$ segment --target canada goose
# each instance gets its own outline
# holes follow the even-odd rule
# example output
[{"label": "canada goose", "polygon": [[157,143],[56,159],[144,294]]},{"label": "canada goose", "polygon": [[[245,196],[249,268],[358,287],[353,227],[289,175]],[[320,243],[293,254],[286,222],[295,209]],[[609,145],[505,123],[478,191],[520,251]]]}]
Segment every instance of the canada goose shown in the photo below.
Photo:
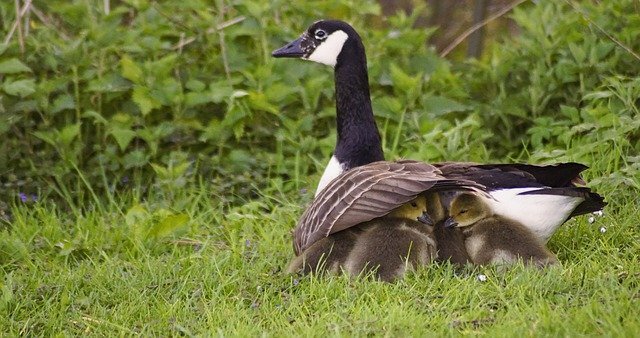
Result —
[{"label": "canada goose", "polygon": [[444,222],[445,227],[469,227],[464,230],[466,249],[474,264],[511,264],[522,258],[525,264],[534,264],[539,267],[550,265],[558,263],[557,259],[531,231],[519,223],[494,215],[489,205],[476,195],[462,193],[454,198],[451,204],[449,212],[450,217]]},{"label": "canada goose", "polygon": [[[349,219],[352,210],[349,204],[353,200],[340,195],[341,185],[348,177],[343,174],[355,168],[384,158],[380,138],[371,107],[365,49],[357,32],[348,23],[332,20],[322,20],[314,23],[297,39],[271,53],[275,57],[301,58],[334,67],[336,100],[337,142],[333,155],[319,183],[314,201],[298,224],[295,231],[296,253],[301,247],[306,247],[314,242],[346,227],[342,224],[333,230],[335,218],[323,216],[337,209],[342,218]],[[588,167],[577,163],[563,163],[552,165],[450,163],[435,164],[441,177],[473,181],[488,188],[489,196],[482,197],[496,214],[517,221],[532,231],[542,242],[546,242],[559,226],[571,217],[599,210],[606,205],[602,197],[586,188],[576,186],[584,183],[579,174]],[[387,199],[393,199],[394,191],[387,191]],[[325,189],[332,189],[337,192],[323,195]],[[361,209],[357,213],[367,212]]]},{"label": "canada goose", "polygon": [[436,244],[431,232],[431,227],[416,220],[425,217],[427,202],[424,195],[419,195],[415,199],[393,210],[387,215],[330,235],[314,243],[292,261],[287,270],[291,273],[299,271],[306,273],[324,271],[335,274],[344,271],[350,275],[355,276],[373,271],[378,279],[389,282],[393,281],[403,276],[406,272],[428,264],[436,257]]}]

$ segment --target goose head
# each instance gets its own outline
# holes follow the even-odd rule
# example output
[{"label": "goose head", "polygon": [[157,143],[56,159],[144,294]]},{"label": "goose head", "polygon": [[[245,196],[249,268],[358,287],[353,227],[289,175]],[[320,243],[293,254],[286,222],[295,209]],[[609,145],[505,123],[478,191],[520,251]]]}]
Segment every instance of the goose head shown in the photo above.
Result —
[{"label": "goose head", "polygon": [[334,67],[339,66],[343,61],[360,55],[364,59],[364,47],[358,34],[350,25],[345,22],[337,20],[321,20],[314,23],[297,39],[272,52],[273,57],[299,58],[316,62]]},{"label": "goose head", "polygon": [[445,220],[444,227],[460,227],[469,226],[483,219],[491,216],[491,211],[489,206],[478,196],[467,193],[461,193],[452,200],[449,210],[449,217]]}]

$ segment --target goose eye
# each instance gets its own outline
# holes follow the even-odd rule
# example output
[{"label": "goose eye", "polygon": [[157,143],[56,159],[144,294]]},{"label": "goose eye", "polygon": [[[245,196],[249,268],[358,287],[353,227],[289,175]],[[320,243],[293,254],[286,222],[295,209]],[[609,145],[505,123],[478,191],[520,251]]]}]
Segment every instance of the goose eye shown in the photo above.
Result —
[{"label": "goose eye", "polygon": [[319,29],[315,31],[315,38],[319,40],[323,40],[327,37],[327,33],[323,30],[321,29]]}]

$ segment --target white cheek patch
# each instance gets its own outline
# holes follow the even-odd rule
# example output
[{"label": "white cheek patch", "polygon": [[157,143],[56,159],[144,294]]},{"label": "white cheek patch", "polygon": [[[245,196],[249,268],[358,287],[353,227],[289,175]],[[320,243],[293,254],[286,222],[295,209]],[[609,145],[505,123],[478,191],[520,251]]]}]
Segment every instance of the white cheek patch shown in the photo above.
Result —
[{"label": "white cheek patch", "polygon": [[347,33],[341,30],[337,30],[328,36],[325,41],[319,44],[318,46],[306,59],[331,66],[334,68],[337,62],[337,58],[341,51],[344,44],[348,37]]}]

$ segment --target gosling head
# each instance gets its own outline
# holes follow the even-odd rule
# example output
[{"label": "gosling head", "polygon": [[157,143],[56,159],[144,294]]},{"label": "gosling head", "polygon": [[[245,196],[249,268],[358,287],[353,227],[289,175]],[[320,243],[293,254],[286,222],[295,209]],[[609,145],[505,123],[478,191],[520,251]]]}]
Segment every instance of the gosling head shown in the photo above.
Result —
[{"label": "gosling head", "polygon": [[469,226],[484,218],[491,216],[491,212],[488,205],[478,196],[468,193],[464,193],[457,196],[453,199],[449,208],[449,217],[445,220],[444,225],[446,227],[460,227]]},{"label": "gosling head", "polygon": [[297,39],[278,49],[272,52],[273,57],[301,58],[307,60],[313,61],[335,67],[344,60],[350,57],[349,52],[364,55],[364,47],[358,34],[350,25],[345,22],[336,20],[322,20],[314,23]]},{"label": "gosling head", "polygon": [[414,220],[418,220],[419,221],[427,224],[431,224],[432,222],[427,212],[427,200],[424,195],[419,195],[419,196],[407,203],[395,209],[388,214],[389,216]]}]

